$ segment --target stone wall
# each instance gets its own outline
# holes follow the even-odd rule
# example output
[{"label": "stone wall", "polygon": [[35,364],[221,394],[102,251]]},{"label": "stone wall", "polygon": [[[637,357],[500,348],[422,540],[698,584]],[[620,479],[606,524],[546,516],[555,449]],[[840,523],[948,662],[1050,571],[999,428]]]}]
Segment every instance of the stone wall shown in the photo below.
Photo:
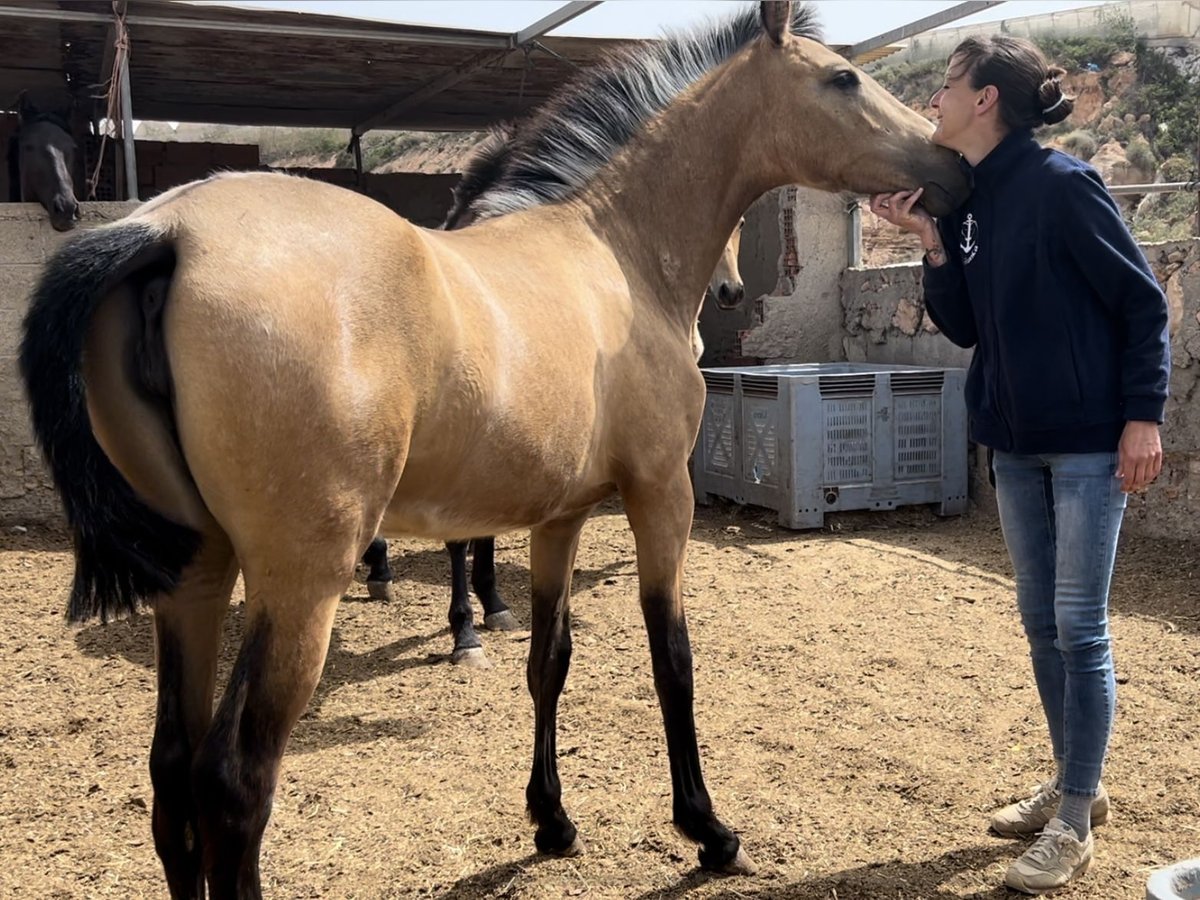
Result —
[{"label": "stone wall", "polygon": [[[1149,245],[1142,247],[1167,295],[1171,314],[1172,344],[1172,374],[1163,435],[1165,463],[1162,475],[1145,495],[1131,497],[1126,528],[1150,535],[1200,537],[1200,399],[1196,398],[1200,377],[1200,240]],[[842,325],[842,348],[846,359],[854,361],[966,367],[972,352],[954,346],[936,329],[923,308],[920,264],[911,264],[872,269],[848,269],[841,275]],[[983,508],[994,506],[980,460],[972,485],[972,495]]]}]

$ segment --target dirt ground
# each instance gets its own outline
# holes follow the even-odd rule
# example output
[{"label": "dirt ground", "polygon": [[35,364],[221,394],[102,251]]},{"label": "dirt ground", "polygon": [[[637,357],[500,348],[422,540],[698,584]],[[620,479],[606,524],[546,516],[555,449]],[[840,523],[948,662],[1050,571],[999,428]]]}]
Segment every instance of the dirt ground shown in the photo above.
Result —
[{"label": "dirt ground", "polygon": [[[1042,778],[1050,758],[998,527],[984,515],[941,522],[924,509],[831,518],[822,532],[794,533],[776,527],[770,513],[725,506],[699,510],[689,557],[687,599],[696,666],[697,719],[706,776],[719,815],[738,832],[761,871],[752,878],[711,878],[697,871],[695,850],[670,827],[670,781],[645,637],[638,610],[631,535],[617,507],[604,508],[584,531],[573,605],[576,655],[561,706],[559,734],[564,801],[589,849],[577,860],[539,859],[522,809],[532,739],[532,707],[523,682],[528,633],[483,635],[494,669],[464,672],[447,664],[448,563],[440,547],[395,541],[399,601],[370,602],[360,582],[340,608],[324,678],[287,751],[263,854],[264,885],[271,897],[571,898],[1000,898],[1003,871],[1023,845],[986,834],[987,813]],[[0,897],[123,898],[167,896],[150,835],[148,756],[154,706],[150,617],[79,629],[65,626],[62,613],[71,567],[68,542],[58,533],[34,529],[0,535]],[[1126,540],[1111,598],[1121,696],[1108,773],[1114,820],[1099,830],[1094,870],[1064,897],[1139,900],[1153,868],[1200,854],[1200,609],[1196,605],[1200,544]],[[528,621],[526,536],[498,540],[499,584],[523,622]],[[237,606],[229,618],[230,646],[242,623]]]}]

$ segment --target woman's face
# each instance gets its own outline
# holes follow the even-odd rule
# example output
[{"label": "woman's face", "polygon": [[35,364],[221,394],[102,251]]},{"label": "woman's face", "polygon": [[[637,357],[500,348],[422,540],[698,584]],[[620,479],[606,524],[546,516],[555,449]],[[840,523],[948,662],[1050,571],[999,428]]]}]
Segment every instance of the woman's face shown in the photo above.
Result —
[{"label": "woman's face", "polygon": [[972,88],[966,67],[958,57],[953,57],[948,64],[943,85],[931,98],[930,104],[937,113],[937,126],[932,138],[935,143],[961,153],[965,148],[964,138],[975,127],[979,120],[976,111],[982,91]]}]

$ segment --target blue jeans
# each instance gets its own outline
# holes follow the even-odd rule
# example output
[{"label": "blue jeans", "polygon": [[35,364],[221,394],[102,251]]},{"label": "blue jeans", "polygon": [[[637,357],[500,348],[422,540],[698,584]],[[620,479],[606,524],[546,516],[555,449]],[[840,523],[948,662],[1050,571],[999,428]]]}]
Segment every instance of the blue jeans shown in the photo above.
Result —
[{"label": "blue jeans", "polygon": [[1119,531],[1127,499],[1115,475],[1116,453],[1014,454],[996,451],[993,462],[1001,525],[1015,572],[1019,610],[1030,647],[1035,679],[1048,723],[1054,753],[1066,794],[1096,795],[1115,712],[1116,690],[1107,614],[1108,596]]}]

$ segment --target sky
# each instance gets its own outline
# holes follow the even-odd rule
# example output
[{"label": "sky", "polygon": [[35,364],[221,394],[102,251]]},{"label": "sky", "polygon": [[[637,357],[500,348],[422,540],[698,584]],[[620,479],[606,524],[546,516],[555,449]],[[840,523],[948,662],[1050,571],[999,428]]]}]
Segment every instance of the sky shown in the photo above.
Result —
[{"label": "sky", "polygon": [[[220,0],[219,5],[307,12],[387,21],[506,32],[513,32],[531,24],[563,5],[561,0]],[[608,0],[556,30],[555,35],[601,37],[654,37],[665,28],[684,27],[726,14],[746,4],[732,0]],[[853,44],[958,4],[953,0],[815,0],[827,43]],[[1094,6],[1106,0],[1011,0],[955,22],[955,26],[1042,14],[1079,7]]]}]

